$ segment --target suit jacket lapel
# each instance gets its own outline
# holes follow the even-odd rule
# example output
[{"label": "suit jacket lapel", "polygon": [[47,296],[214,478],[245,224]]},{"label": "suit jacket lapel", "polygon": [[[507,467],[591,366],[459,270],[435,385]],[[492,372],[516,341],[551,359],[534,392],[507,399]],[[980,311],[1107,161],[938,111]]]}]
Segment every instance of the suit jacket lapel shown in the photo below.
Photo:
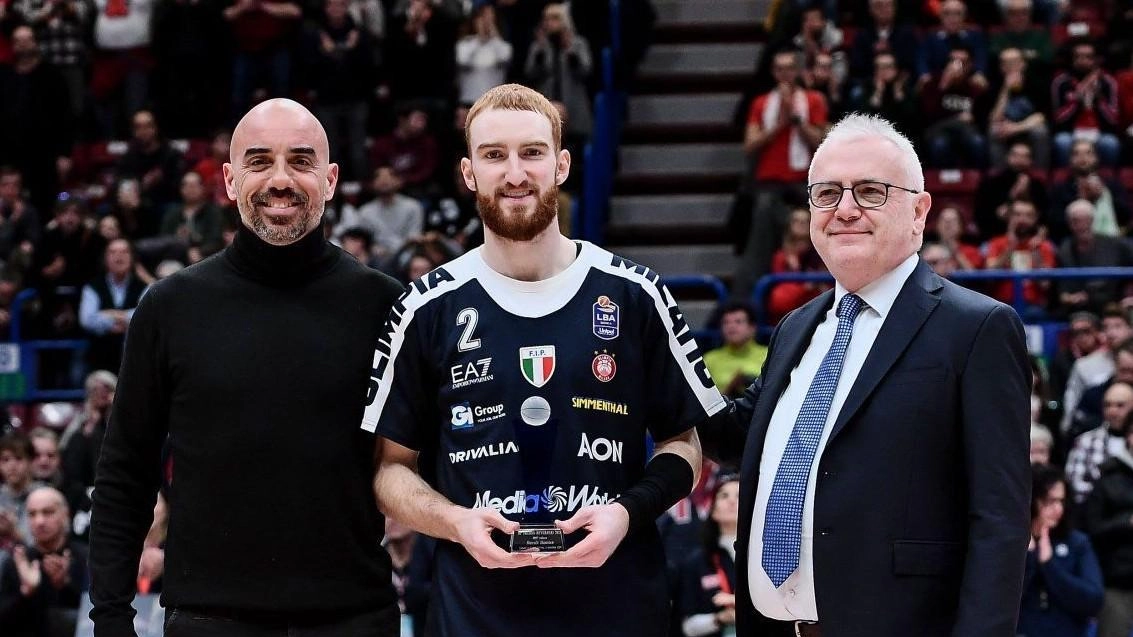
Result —
[{"label": "suit jacket lapel", "polygon": [[909,345],[916,334],[940,301],[938,290],[943,287],[942,280],[921,260],[900,291],[842,407],[830,433],[829,440],[833,440],[863,404],[892,366]]}]

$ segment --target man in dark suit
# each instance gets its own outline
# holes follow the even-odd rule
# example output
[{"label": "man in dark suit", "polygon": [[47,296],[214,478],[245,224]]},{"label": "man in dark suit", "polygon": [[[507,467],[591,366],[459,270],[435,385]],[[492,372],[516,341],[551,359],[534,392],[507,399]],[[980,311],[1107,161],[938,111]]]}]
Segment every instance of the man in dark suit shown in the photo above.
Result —
[{"label": "man in dark suit", "polygon": [[813,156],[808,189],[813,244],[837,281],[836,287],[784,318],[773,335],[764,371],[727,417],[716,417],[700,429],[706,452],[720,460],[742,463],[735,602],[739,636],[818,635],[829,637],[1014,637],[1029,530],[1029,366],[1021,322],[1011,308],[938,277],[917,255],[931,202],[914,148],[883,119],[855,114],[835,126]]}]

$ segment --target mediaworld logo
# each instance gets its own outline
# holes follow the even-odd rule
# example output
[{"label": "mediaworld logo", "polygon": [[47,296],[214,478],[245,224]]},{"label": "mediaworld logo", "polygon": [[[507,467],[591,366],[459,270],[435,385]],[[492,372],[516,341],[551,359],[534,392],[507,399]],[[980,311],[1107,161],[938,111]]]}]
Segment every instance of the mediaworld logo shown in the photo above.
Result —
[{"label": "mediaworld logo", "polygon": [[492,357],[486,357],[473,362],[463,363],[451,366],[450,371],[450,376],[453,390],[471,385],[486,382],[493,380],[494,375],[489,373],[492,362]]},{"label": "mediaworld logo", "polygon": [[490,490],[477,494],[474,507],[490,507],[504,514],[527,514],[545,511],[553,513],[562,512],[572,512],[584,506],[605,504],[615,499],[618,495],[610,496],[607,492],[599,491],[599,487],[591,485],[577,486],[572,484],[567,490],[557,486],[551,486],[538,493],[528,494],[521,489],[506,497],[494,497]]},{"label": "mediaworld logo", "polygon": [[514,441],[509,441],[505,443],[494,443],[467,450],[455,452],[449,452],[450,464],[457,464],[471,460],[475,460],[486,457],[491,457],[518,453],[518,447]]},{"label": "mediaworld logo", "polygon": [[589,439],[585,433],[581,433],[581,438],[580,447],[576,457],[583,457],[598,461],[611,461],[617,463],[622,463],[623,445],[622,441],[614,441],[604,438],[599,438]]}]

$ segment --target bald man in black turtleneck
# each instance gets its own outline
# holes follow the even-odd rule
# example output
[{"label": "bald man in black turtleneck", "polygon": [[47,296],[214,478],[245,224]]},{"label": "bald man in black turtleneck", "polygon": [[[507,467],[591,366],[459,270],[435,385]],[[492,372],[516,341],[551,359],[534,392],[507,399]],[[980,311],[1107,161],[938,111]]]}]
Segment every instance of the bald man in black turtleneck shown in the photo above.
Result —
[{"label": "bald man in black turtleneck", "polygon": [[131,619],[138,563],[160,480],[161,448],[167,437],[173,465],[163,599],[168,637],[239,636],[376,637],[397,634],[399,620],[388,555],[380,545],[383,523],[372,492],[374,439],[356,427],[363,411],[374,348],[382,321],[402,289],[393,279],[366,268],[324,239],[322,214],[335,189],[339,166],[329,162],[327,137],[318,121],[302,106],[288,100],[270,100],[251,109],[233,132],[230,162],[223,167],[228,196],[237,202],[242,222],[234,243],[222,253],[153,285],[137,309],[129,331],[119,383],[95,483],[90,545],[92,616],[96,637],[135,635]]}]

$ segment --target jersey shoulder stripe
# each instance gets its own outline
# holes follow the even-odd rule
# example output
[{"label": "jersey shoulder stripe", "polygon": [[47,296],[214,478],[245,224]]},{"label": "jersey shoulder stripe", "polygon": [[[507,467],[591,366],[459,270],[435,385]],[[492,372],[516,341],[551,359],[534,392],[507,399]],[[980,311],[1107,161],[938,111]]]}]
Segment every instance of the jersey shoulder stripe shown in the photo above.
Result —
[{"label": "jersey shoulder stripe", "polygon": [[635,263],[600,248],[595,248],[593,268],[636,284],[652,301],[658,317],[666,331],[669,352],[688,385],[707,415],[713,415],[726,407],[727,403],[716,387],[704,362],[691,330],[671,293],[661,281],[661,276],[649,268]]},{"label": "jersey shoulder stripe", "polygon": [[392,388],[395,374],[394,364],[404,345],[406,332],[416,316],[430,303],[457,290],[474,279],[474,270],[469,267],[473,253],[467,253],[412,282],[391,309],[373,356],[373,364],[367,392],[367,404],[363,417],[361,428],[370,432],[375,431]]}]

